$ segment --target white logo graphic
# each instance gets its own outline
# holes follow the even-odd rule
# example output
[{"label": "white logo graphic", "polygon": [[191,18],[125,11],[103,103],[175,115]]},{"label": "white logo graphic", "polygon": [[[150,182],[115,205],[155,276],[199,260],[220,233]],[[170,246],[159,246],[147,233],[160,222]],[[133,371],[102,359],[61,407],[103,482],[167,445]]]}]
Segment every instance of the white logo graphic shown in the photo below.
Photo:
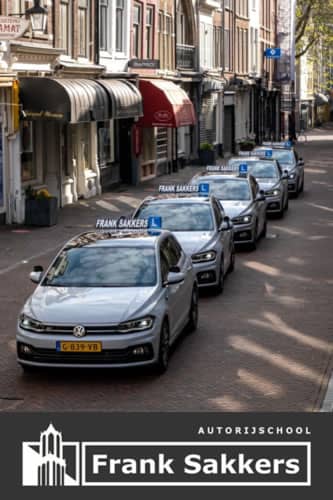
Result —
[{"label": "white logo graphic", "polygon": [[73,328],[73,335],[77,337],[81,337],[85,336],[86,332],[85,327],[81,325],[78,325]]},{"label": "white logo graphic", "polygon": [[51,423],[47,429],[40,433],[40,442],[23,442],[22,447],[22,482],[23,486],[76,486],[80,484],[79,469],[79,442],[63,442],[62,437],[62,433],[58,432]]}]

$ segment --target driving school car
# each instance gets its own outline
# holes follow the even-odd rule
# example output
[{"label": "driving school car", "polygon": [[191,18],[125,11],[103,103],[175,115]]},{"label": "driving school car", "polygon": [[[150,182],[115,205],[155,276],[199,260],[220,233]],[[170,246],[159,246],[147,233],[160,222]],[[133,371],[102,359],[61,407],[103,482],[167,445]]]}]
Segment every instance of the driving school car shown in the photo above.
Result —
[{"label": "driving school car", "polygon": [[191,258],[197,276],[199,287],[213,287],[218,294],[223,291],[225,274],[234,269],[235,253],[233,238],[233,226],[229,218],[224,213],[215,197],[209,195],[209,186],[206,182],[198,186],[190,185],[163,185],[159,187],[159,194],[145,199],[134,213],[134,218],[145,218],[153,216],[161,217],[162,227],[174,233],[184,250]]},{"label": "driving school car", "polygon": [[283,172],[279,164],[276,160],[269,158],[262,158],[251,156],[246,157],[242,156],[241,158],[236,157],[229,160],[227,165],[236,167],[245,162],[248,166],[250,174],[255,178],[259,185],[260,189],[264,191],[266,198],[267,207],[266,209],[268,214],[275,214],[280,217],[283,217],[284,213],[288,210],[288,174]]},{"label": "driving school car", "polygon": [[289,193],[297,197],[299,193],[303,192],[304,188],[304,162],[303,158],[299,157],[297,151],[292,147],[290,141],[285,142],[278,142],[268,143],[264,142],[262,147],[256,147],[253,151],[253,153],[261,156],[269,157],[278,161],[283,171],[288,171],[288,189]]},{"label": "driving school car", "polygon": [[17,327],[17,360],[25,370],[41,367],[77,367],[86,368],[138,366],[152,364],[161,372],[167,370],[170,346],[185,327],[190,331],[196,329],[198,317],[198,291],[196,275],[191,260],[185,253],[171,232],[158,230],[160,226],[159,220],[99,219],[96,225],[98,229],[73,238],[60,251],[45,273],[39,266],[29,276],[38,286],[22,308]]},{"label": "driving school car", "polygon": [[255,250],[259,236],[265,236],[267,228],[266,207],[266,203],[265,198],[261,192],[256,181],[252,176],[247,174],[248,166],[244,161],[233,165],[223,166],[219,165],[211,166],[207,166],[206,171],[193,177],[190,184],[208,183],[212,194],[218,199],[225,212],[232,220],[234,227],[234,242],[238,244],[245,244]]}]

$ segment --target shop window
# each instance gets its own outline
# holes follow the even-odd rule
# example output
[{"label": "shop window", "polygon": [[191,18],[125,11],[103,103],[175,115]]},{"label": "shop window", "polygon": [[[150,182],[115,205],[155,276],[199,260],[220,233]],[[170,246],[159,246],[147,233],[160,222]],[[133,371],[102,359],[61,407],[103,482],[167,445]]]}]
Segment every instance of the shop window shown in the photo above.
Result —
[{"label": "shop window", "polygon": [[34,125],[32,121],[22,121],[20,126],[21,128],[21,176],[22,182],[26,182],[31,181],[36,179],[37,177],[36,165],[34,159]]},{"label": "shop window", "polygon": [[108,121],[104,122],[98,122],[98,145],[99,161],[100,165],[104,165],[108,163],[114,162],[115,158],[114,157],[114,128],[113,121]]}]

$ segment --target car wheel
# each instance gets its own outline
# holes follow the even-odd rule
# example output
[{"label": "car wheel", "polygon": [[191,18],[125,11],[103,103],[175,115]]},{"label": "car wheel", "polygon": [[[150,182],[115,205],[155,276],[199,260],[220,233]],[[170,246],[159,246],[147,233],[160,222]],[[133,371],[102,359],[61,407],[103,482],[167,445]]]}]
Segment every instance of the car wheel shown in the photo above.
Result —
[{"label": "car wheel", "polygon": [[286,198],[286,202],[284,208],[285,213],[287,210],[288,212],[289,206],[289,199],[287,195]]},{"label": "car wheel", "polygon": [[187,324],[186,330],[189,334],[190,333],[194,332],[197,328],[198,322],[198,289],[195,285],[192,292],[191,305],[189,315],[189,320]]},{"label": "car wheel", "polygon": [[299,189],[299,193],[303,193],[304,191],[304,177],[303,177],[301,185]]},{"label": "car wheel", "polygon": [[228,270],[228,273],[230,273],[234,271],[235,265],[235,247],[233,243],[231,254],[230,262]]},{"label": "car wheel", "polygon": [[250,250],[255,251],[257,247],[258,235],[258,222],[256,222],[256,226],[255,227],[253,240],[249,245]]},{"label": "car wheel", "polygon": [[267,234],[267,219],[265,218],[264,226],[262,231],[261,236],[263,238],[265,238]]},{"label": "car wheel", "polygon": [[37,372],[38,371],[38,367],[31,365],[20,364],[24,374],[32,374]]},{"label": "car wheel", "polygon": [[284,216],[285,212],[285,208],[283,205],[280,211],[276,213],[277,218],[282,219]]},{"label": "car wheel", "polygon": [[221,257],[221,263],[219,272],[219,276],[218,283],[214,288],[215,293],[216,295],[221,294],[223,293],[224,287],[224,271],[223,258],[223,254]]},{"label": "car wheel", "polygon": [[168,367],[169,362],[170,346],[170,341],[169,328],[168,321],[164,320],[161,328],[160,339],[158,359],[155,366],[156,371],[158,374],[162,374],[166,372]]}]

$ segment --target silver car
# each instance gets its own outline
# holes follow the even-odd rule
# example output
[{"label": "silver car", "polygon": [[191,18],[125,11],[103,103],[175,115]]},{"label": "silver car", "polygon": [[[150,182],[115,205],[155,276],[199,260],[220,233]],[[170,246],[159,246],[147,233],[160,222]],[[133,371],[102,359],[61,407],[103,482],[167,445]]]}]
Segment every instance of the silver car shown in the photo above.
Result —
[{"label": "silver car", "polygon": [[224,280],[226,273],[233,270],[235,259],[235,251],[233,239],[233,225],[221,208],[218,201],[213,196],[207,196],[172,194],[154,196],[144,200],[134,214],[134,217],[145,218],[152,216],[160,216],[162,220],[162,227],[173,232],[186,253],[191,257],[198,281],[199,287],[212,287],[218,293],[222,293],[224,286]]},{"label": "silver car", "polygon": [[278,162],[273,159],[256,158],[252,156],[250,157],[233,158],[229,160],[228,165],[236,167],[240,164],[245,163],[248,165],[248,170],[258,183],[261,190],[263,190],[266,197],[267,207],[267,214],[275,214],[279,217],[283,217],[289,206],[288,199],[288,174],[283,172]]},{"label": "silver car", "polygon": [[29,277],[39,285],[25,304],[19,318],[17,329],[17,353],[18,361],[26,371],[35,367],[69,367],[74,368],[126,367],[152,364],[161,373],[167,369],[170,346],[186,326],[189,331],[196,330],[198,318],[198,291],[196,275],[191,260],[185,253],[173,235],[167,231],[161,231],[151,234],[135,231],[120,231],[113,232],[98,231],[84,234],[71,240],[62,249],[45,273],[39,266]]},{"label": "silver car", "polygon": [[202,174],[198,174],[192,178],[191,183],[196,184],[205,182],[209,183],[210,191],[220,202],[225,212],[232,220],[234,227],[234,242],[238,244],[245,244],[252,249],[255,249],[259,238],[266,235],[267,228],[266,205],[265,196],[261,193],[258,185],[255,179],[250,175],[240,175],[237,167],[236,171],[232,166],[228,167],[215,168],[216,171],[208,171]]},{"label": "silver car", "polygon": [[271,151],[271,158],[272,158],[278,161],[283,171],[288,171],[288,192],[296,198],[304,189],[304,162],[303,158],[299,157],[297,151],[291,147],[278,146],[278,143],[272,143],[275,144],[271,149],[269,145],[260,147],[254,149],[254,154],[265,154],[265,151]]}]

